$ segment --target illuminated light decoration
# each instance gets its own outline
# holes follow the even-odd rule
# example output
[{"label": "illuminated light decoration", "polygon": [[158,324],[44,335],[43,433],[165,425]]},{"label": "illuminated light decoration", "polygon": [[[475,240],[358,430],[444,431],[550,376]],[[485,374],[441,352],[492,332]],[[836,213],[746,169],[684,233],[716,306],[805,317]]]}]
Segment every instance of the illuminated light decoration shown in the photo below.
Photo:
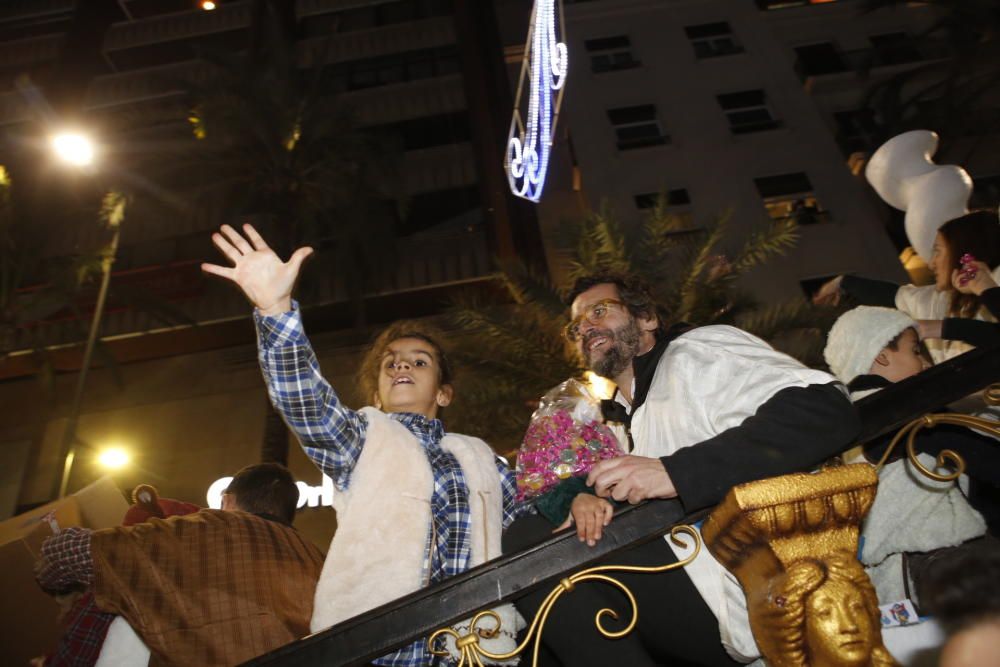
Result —
[{"label": "illuminated light decoration", "polygon": [[[508,138],[505,159],[505,167],[512,192],[516,195],[538,203],[544,187],[553,137],[564,90],[564,85],[568,69],[568,56],[566,44],[560,40],[564,34],[561,0],[537,0],[534,6]],[[522,107],[526,98],[527,108],[522,116]],[[556,3],[560,4],[557,17]]]},{"label": "illuminated light decoration", "polygon": [[[296,485],[299,491],[299,496],[297,506],[298,510],[303,508],[333,507],[334,486],[331,478],[324,474],[321,486],[313,486],[301,481],[296,481]],[[212,509],[222,509],[222,494],[234,477],[223,477],[212,483],[207,491],[206,498],[208,507]]]}]

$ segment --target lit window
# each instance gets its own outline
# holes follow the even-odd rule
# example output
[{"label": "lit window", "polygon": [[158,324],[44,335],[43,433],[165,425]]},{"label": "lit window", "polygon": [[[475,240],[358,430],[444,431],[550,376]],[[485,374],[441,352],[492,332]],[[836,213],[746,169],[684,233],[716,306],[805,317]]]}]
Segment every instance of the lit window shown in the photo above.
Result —
[{"label": "lit window", "polygon": [[753,179],[770,217],[776,221],[792,220],[801,225],[814,224],[829,221],[829,214],[822,207],[814,195],[812,184],[805,173],[797,172]]},{"label": "lit window", "polygon": [[616,133],[617,145],[618,150],[629,150],[642,147],[667,144],[670,138],[662,131],[657,117],[655,105],[648,104],[607,110],[608,117]]},{"label": "lit window", "polygon": [[585,40],[584,44],[587,51],[590,55],[592,72],[601,73],[634,68],[641,64],[632,54],[630,41],[627,36],[615,36],[613,37]]},{"label": "lit window", "polygon": [[728,22],[718,22],[684,27],[685,31],[691,43],[697,58],[704,59],[741,53],[745,50],[738,42],[733,34]]},{"label": "lit window", "polygon": [[774,129],[781,125],[780,121],[775,118],[768,107],[764,90],[749,90],[733,93],[717,95],[717,99],[729,123],[730,131],[734,134],[741,134]]}]

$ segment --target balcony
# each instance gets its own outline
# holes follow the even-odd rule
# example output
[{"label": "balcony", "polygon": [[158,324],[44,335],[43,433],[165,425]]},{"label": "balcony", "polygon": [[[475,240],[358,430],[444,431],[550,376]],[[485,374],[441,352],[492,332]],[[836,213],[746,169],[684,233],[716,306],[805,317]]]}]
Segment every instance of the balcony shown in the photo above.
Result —
[{"label": "balcony", "polygon": [[64,34],[52,34],[0,43],[0,68],[7,71],[14,71],[26,69],[32,66],[53,61],[58,58],[64,39]]},{"label": "balcony", "polygon": [[456,40],[453,20],[449,17],[442,17],[340,34],[332,38],[324,37],[304,40],[297,45],[300,65],[304,67],[314,66],[320,63],[337,63],[354,61],[455,44]]},{"label": "balcony", "polygon": [[812,93],[820,92],[825,89],[834,89],[843,84],[854,84],[858,78],[890,76],[932,62],[949,59],[953,55],[949,46],[943,41],[935,42],[926,41],[896,45],[891,48],[871,48],[837,52],[834,56],[818,61],[809,62],[801,57],[797,58],[794,65],[795,72],[803,83],[807,92]]},{"label": "balcony", "polygon": [[78,0],[5,0],[0,6],[0,22],[15,20],[36,19],[47,16],[53,15],[70,14],[75,8]]},{"label": "balcony", "polygon": [[[200,260],[182,260],[116,271],[112,275],[109,302],[102,324],[102,338],[108,340],[163,330],[167,323],[151,310],[137,309],[128,301],[116,296],[116,291],[150,295],[180,311],[195,322],[206,324],[244,319],[249,316],[246,300],[228,284],[205,278],[200,269]],[[372,299],[410,292],[445,288],[487,278],[492,275],[493,267],[482,210],[476,209],[421,233],[397,239],[397,259],[392,269],[380,272],[378,281],[367,290],[366,298]],[[94,307],[96,292],[89,291],[79,295],[74,312],[64,310],[30,326],[7,331],[0,344],[6,353],[78,344],[81,340]],[[318,271],[310,275],[311,291],[305,299],[307,308],[343,303],[349,300],[347,285],[331,274]],[[211,244],[207,231],[204,235],[205,252],[210,253]],[[22,294],[40,290],[43,285],[22,289]]]}]

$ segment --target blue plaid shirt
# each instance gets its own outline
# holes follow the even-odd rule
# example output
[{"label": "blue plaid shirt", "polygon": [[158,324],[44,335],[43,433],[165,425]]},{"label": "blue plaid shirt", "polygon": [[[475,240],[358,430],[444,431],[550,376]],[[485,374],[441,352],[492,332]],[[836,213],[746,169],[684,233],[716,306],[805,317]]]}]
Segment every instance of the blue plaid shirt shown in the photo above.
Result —
[{"label": "blue plaid shirt", "polygon": [[[298,307],[289,312],[272,318],[255,313],[258,337],[260,363],[271,401],[297,436],[305,452],[341,491],[349,488],[352,473],[365,443],[367,421],[364,415],[343,405],[330,384],[322,377],[316,356],[304,332]],[[404,425],[424,448],[433,473],[434,485],[431,500],[432,525],[424,561],[424,579],[429,585],[468,570],[471,555],[468,488],[462,471],[455,457],[439,445],[445,433],[441,421],[412,413],[390,413],[389,417]],[[377,661],[373,664],[414,667],[441,663],[440,659],[429,654],[426,637]],[[517,505],[515,477],[499,456],[496,461],[501,480],[504,529],[528,508]]]}]

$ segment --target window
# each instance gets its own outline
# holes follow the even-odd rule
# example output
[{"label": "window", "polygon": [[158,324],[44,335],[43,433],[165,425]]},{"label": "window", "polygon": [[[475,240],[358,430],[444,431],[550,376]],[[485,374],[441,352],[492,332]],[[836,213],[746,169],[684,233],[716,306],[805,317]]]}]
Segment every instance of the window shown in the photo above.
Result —
[{"label": "window", "polygon": [[655,208],[661,194],[666,196],[666,205],[670,207],[690,205],[691,201],[687,190],[682,188],[665,191],[664,193],[659,192],[638,194],[634,196],[634,201],[637,208],[643,210]]},{"label": "window", "polygon": [[663,133],[656,116],[656,110],[655,105],[648,104],[629,107],[610,109],[607,112],[610,121],[615,130],[618,150],[629,150],[642,147],[666,144],[669,140],[668,136]]},{"label": "window", "polygon": [[774,129],[781,125],[780,121],[774,118],[767,105],[764,90],[750,90],[733,93],[717,95],[717,99],[729,122],[730,130],[733,134],[741,134]]},{"label": "window", "polygon": [[921,60],[921,55],[908,35],[903,32],[897,32],[870,36],[869,39],[874,46],[873,64],[883,66],[909,63]]},{"label": "window", "polygon": [[397,229],[401,235],[407,235],[426,230],[435,226],[458,218],[481,206],[481,201],[478,186],[468,186],[415,194],[410,198],[406,216]]},{"label": "window", "polygon": [[776,221],[785,221],[791,219],[801,225],[814,224],[827,221],[830,215],[822,208],[815,197],[811,183],[806,174],[801,172],[796,172],[753,179],[770,217]]},{"label": "window", "polygon": [[629,37],[623,35],[605,38],[585,40],[584,45],[590,56],[592,73],[601,73],[634,68],[642,64],[632,55]]},{"label": "window", "polygon": [[457,72],[459,67],[457,49],[452,46],[397,53],[361,60],[339,63],[335,67],[338,76],[344,79],[347,90],[358,90],[372,87],[447,75]]},{"label": "window", "polygon": [[829,42],[825,42],[796,47],[795,50],[797,57],[795,67],[796,71],[802,79],[812,76],[819,76],[846,71],[848,67],[836,46]]},{"label": "window", "polygon": [[728,22],[717,22],[685,27],[685,31],[692,44],[696,58],[702,59],[735,54],[744,52],[743,47],[738,43],[733,34]]},{"label": "window", "polygon": [[455,113],[421,117],[368,128],[382,135],[387,135],[398,139],[403,150],[415,150],[470,141],[471,133],[468,114],[464,112]]},{"label": "window", "polygon": [[843,152],[849,155],[856,152],[868,150],[874,147],[877,128],[874,111],[871,109],[863,108],[861,109],[834,112],[833,116],[837,129],[836,138]]}]

